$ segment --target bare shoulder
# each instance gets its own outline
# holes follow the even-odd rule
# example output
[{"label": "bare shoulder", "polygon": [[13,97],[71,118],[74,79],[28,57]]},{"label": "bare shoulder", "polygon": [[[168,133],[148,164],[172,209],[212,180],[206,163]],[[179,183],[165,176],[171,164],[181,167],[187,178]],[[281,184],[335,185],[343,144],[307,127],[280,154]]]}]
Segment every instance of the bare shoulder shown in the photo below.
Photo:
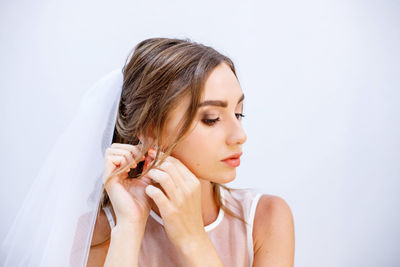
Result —
[{"label": "bare shoulder", "polygon": [[87,267],[92,267],[103,266],[106,258],[110,242],[111,229],[109,225],[108,219],[103,210],[101,210],[97,217],[95,226],[93,234],[91,246],[88,258]]},{"label": "bare shoulder", "polygon": [[111,233],[111,229],[106,215],[102,208],[97,217],[94,230],[92,241],[91,245],[94,246],[99,244],[102,243],[108,239],[109,239]]},{"label": "bare shoulder", "polygon": [[287,202],[282,198],[278,196],[264,194],[260,198],[257,206],[254,221],[253,230],[254,266],[265,266],[266,264],[276,266],[293,266],[294,256],[294,221],[292,212]]}]

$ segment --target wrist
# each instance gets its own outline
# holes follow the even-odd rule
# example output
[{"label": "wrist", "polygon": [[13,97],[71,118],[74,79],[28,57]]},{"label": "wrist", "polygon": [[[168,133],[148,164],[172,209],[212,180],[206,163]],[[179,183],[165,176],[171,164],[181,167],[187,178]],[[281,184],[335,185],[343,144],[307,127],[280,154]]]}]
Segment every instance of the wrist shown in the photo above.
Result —
[{"label": "wrist", "polygon": [[111,240],[106,259],[104,266],[137,266],[141,245],[143,238],[144,234],[145,224],[140,224],[128,222],[119,222],[111,231]]},{"label": "wrist", "polygon": [[143,218],[134,218],[136,219],[130,218],[118,218],[117,216],[116,221],[116,226],[120,226],[125,228],[129,228],[131,227],[135,228],[139,227],[143,227],[146,225],[147,219],[149,217]]},{"label": "wrist", "polygon": [[132,248],[132,252],[137,251],[138,253],[144,236],[145,226],[146,225],[139,224],[141,225],[128,223],[121,224],[123,223],[119,224],[118,224],[112,229],[111,234],[111,243],[113,243],[113,241],[117,243],[124,244],[124,246]]},{"label": "wrist", "polygon": [[128,235],[134,235],[143,234],[145,229],[146,223],[145,221],[136,222],[126,221],[119,221],[112,230],[112,233],[118,233],[122,232]]}]

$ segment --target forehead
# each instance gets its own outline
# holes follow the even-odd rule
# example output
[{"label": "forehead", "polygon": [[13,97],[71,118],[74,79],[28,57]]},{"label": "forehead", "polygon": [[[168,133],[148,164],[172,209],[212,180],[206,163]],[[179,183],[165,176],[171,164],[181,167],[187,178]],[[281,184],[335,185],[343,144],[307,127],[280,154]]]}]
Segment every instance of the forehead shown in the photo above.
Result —
[{"label": "forehead", "polygon": [[226,63],[221,63],[211,72],[205,84],[204,91],[202,96],[201,101],[208,100],[224,100],[230,102],[232,99],[236,103],[238,99],[242,94],[242,91],[239,83],[235,75],[230,68]]},{"label": "forehead", "polygon": [[[230,106],[232,102],[235,106],[242,93],[242,91],[239,83],[236,77],[230,68],[226,63],[222,63],[214,68],[207,79],[204,87],[204,91],[201,98],[200,102],[207,100],[218,100],[227,101]],[[183,117],[185,112],[188,108],[190,104],[190,98],[187,94],[170,113],[167,119],[167,125],[175,125],[172,127],[176,127],[176,125]]]},{"label": "forehead", "polygon": [[[242,95],[242,91],[238,81],[236,77],[230,68],[226,63],[222,63],[214,68],[207,79],[204,87],[204,91],[201,98],[200,103],[206,100],[216,100],[227,101],[229,106],[232,105],[236,105],[238,100]],[[177,105],[168,115],[166,121],[166,126],[164,134],[169,135],[177,132],[177,130],[181,125],[184,115],[190,104],[190,97],[186,96]]]}]

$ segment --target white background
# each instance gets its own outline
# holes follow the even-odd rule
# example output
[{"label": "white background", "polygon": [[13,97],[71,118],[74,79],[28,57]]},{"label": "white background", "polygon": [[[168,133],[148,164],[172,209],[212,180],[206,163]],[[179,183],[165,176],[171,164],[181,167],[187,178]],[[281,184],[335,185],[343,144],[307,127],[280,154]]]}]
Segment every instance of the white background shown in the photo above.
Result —
[{"label": "white background", "polygon": [[2,240],[16,213],[2,212],[9,206],[18,208],[47,153],[74,113],[84,92],[96,81],[112,70],[122,67],[129,52],[140,41],[153,36],[187,38],[211,46],[232,58],[236,65],[242,88],[246,95],[244,126],[248,137],[237,178],[231,187],[254,187],[265,193],[281,196],[291,207],[295,221],[296,243],[295,266],[400,266],[400,124],[399,120],[400,110],[400,3],[396,1],[215,1],[207,0],[194,2],[182,1],[67,1],[61,2],[43,1],[0,1],[0,133],[1,156],[0,205],[1,211],[0,236]]}]

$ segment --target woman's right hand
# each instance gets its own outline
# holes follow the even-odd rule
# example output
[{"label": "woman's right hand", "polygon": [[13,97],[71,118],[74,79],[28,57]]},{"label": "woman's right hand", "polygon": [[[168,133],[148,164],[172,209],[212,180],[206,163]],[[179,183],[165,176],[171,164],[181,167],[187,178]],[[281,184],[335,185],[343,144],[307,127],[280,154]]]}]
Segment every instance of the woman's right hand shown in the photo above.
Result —
[{"label": "woman's right hand", "polygon": [[105,164],[103,180],[103,184],[112,204],[117,220],[116,225],[127,224],[145,224],[150,211],[150,199],[145,192],[145,187],[152,182],[149,178],[143,177],[140,179],[136,179],[128,178],[129,169],[119,175],[109,176],[118,170],[123,168],[129,164],[132,164],[131,168],[136,168],[138,162],[152,159],[148,156],[147,160],[144,156],[136,162],[133,161],[140,155],[140,147],[128,144],[113,143],[106,151],[105,156]]}]

